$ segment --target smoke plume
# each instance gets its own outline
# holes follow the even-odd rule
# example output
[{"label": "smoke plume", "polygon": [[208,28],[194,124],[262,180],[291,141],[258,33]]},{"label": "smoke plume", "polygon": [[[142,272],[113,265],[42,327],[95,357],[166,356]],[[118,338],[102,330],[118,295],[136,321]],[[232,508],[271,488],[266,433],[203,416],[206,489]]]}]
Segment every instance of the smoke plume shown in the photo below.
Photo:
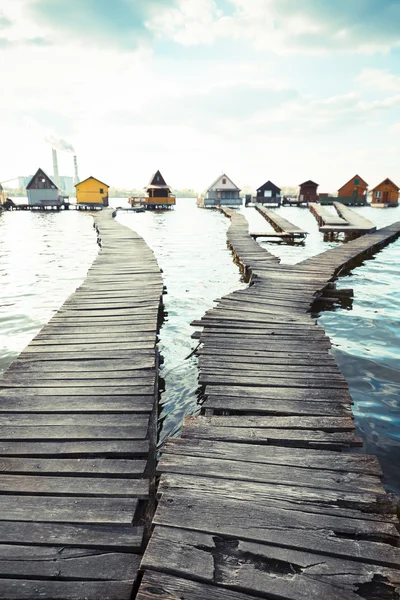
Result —
[{"label": "smoke plume", "polygon": [[59,150],[71,153],[75,153],[74,147],[68,142],[67,141],[52,134],[48,135],[46,135],[45,140],[48,143],[54,148],[55,148]]}]

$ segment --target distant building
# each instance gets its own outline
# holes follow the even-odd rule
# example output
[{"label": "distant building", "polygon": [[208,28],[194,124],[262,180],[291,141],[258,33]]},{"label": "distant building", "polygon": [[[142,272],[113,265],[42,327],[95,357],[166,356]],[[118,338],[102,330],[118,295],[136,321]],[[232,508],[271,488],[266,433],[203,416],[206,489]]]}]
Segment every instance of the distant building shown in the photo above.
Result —
[{"label": "distant building", "polygon": [[144,202],[148,209],[170,208],[176,204],[176,198],[172,193],[170,188],[158,169],[155,174],[151,178],[149,183],[146,187],[146,196]]},{"label": "distant building", "polygon": [[62,191],[70,194],[74,194],[75,190],[74,181],[72,176],[61,176],[63,175],[59,176],[59,186]]},{"label": "distant building", "polygon": [[270,181],[265,182],[260,188],[257,189],[256,196],[256,202],[264,204],[276,204],[280,205],[281,201],[281,189]]},{"label": "distant building", "polygon": [[75,185],[77,204],[87,206],[103,206],[107,207],[109,205],[108,198],[108,192],[109,186],[92,176],[91,176]]},{"label": "distant building", "polygon": [[399,202],[399,194],[400,188],[393,182],[388,178],[381,183],[372,190],[372,200],[371,205],[379,204],[392,207],[398,206]]},{"label": "distant building", "polygon": [[[366,203],[368,185],[359,175],[355,175],[354,177],[341,187],[338,191],[338,197],[349,201],[353,200],[355,204],[359,199],[365,203]],[[343,200],[339,200],[340,202]]]},{"label": "distant building", "polygon": [[319,185],[311,180],[308,180],[298,186],[300,187],[299,191],[298,200],[301,202],[318,202],[318,194],[317,190]]},{"label": "distant building", "polygon": [[204,207],[217,206],[225,206],[236,207],[242,205],[242,199],[240,196],[240,188],[238,188],[226,174],[223,174],[217,178],[206,191],[206,196],[204,200]]},{"label": "distant building", "polygon": [[26,186],[28,200],[28,204],[32,206],[61,206],[61,199],[59,195],[59,189],[51,179],[45,174],[43,170],[39,168],[35,175],[31,179]]},{"label": "distant building", "polygon": [[26,188],[26,187],[33,177],[33,173],[32,175],[26,176],[19,176],[18,179],[18,188],[22,190],[22,189]]}]

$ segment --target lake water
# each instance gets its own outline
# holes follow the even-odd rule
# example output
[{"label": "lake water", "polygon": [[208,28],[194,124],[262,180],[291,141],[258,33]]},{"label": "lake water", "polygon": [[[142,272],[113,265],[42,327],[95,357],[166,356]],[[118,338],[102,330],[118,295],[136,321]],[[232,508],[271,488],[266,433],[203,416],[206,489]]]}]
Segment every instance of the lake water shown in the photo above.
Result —
[{"label": "lake water", "polygon": [[[118,211],[117,220],[139,232],[153,249],[163,271],[168,293],[164,298],[168,314],[162,329],[160,348],[165,360],[160,373],[165,380],[165,390],[161,398],[160,423],[160,445],[167,435],[178,435],[184,414],[195,414],[200,410],[197,401],[197,366],[195,357],[187,358],[198,343],[190,338],[194,330],[190,322],[203,316],[214,300],[244,285],[226,245],[226,231],[230,221],[218,212],[198,209],[194,199],[178,199],[175,210],[161,213],[137,213]],[[400,241],[396,241],[350,275],[340,279],[338,286],[354,288],[355,296],[351,310],[340,309],[323,313],[319,319],[334,343],[333,352],[349,384],[355,403],[354,410],[358,432],[364,440],[364,451],[377,454],[384,469],[386,484],[389,489],[400,491],[400,418],[399,414],[400,370],[399,350],[400,326],[398,319],[400,312]],[[76,211],[33,213],[23,211],[5,213],[0,216],[1,297],[0,312],[0,372],[13,360],[83,279],[97,252],[96,240],[90,214]],[[283,207],[279,210],[286,218],[308,231],[309,235],[304,246],[292,246],[260,242],[284,262],[293,264],[336,245],[323,242],[314,218],[307,209]],[[381,210],[364,207],[356,210],[380,226],[400,220],[400,209]],[[267,231],[271,226],[252,208],[242,208],[252,231]],[[112,206],[127,206],[126,200],[114,200]]]}]

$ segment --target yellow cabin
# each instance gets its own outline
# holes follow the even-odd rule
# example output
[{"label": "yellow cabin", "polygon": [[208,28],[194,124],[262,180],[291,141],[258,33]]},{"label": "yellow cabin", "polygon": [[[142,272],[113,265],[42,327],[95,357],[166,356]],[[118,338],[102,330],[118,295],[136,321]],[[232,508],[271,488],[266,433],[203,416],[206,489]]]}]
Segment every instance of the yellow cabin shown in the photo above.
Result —
[{"label": "yellow cabin", "polygon": [[108,190],[110,186],[91,176],[83,181],[75,185],[77,204],[87,206],[109,206],[108,197]]}]

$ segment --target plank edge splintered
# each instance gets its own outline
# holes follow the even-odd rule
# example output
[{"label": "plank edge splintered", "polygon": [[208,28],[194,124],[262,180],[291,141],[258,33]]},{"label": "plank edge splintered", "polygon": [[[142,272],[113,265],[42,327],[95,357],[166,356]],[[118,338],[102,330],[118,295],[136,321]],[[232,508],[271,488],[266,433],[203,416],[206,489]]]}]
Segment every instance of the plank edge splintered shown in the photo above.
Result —
[{"label": "plank edge splintered", "polygon": [[228,244],[249,288],[221,297],[203,318],[192,323],[200,327],[199,378],[204,397],[200,416],[185,416],[181,437],[165,441],[159,468],[159,505],[155,515],[153,533],[141,564],[144,572],[137,600],[184,598],[191,600],[249,600],[261,597],[288,600],[347,600],[396,597],[400,581],[400,553],[394,497],[383,489],[377,457],[340,451],[349,446],[362,445],[355,434],[349,389],[329,351],[330,341],[309,314],[313,304],[326,287],[332,294],[333,279],[400,235],[400,222],[293,266],[283,265],[249,235],[245,216],[225,207],[220,209],[231,221],[227,234]]},{"label": "plank edge splintered", "polygon": [[3,519],[0,523],[0,596],[10,598],[45,598],[130,599],[136,584],[141,556],[153,512],[158,385],[158,353],[156,345],[162,307],[163,281],[155,256],[141,237],[115,221],[112,210],[103,210],[94,217],[94,226],[101,241],[101,247],[83,282],[6,371],[0,381],[0,497],[3,508]]}]

